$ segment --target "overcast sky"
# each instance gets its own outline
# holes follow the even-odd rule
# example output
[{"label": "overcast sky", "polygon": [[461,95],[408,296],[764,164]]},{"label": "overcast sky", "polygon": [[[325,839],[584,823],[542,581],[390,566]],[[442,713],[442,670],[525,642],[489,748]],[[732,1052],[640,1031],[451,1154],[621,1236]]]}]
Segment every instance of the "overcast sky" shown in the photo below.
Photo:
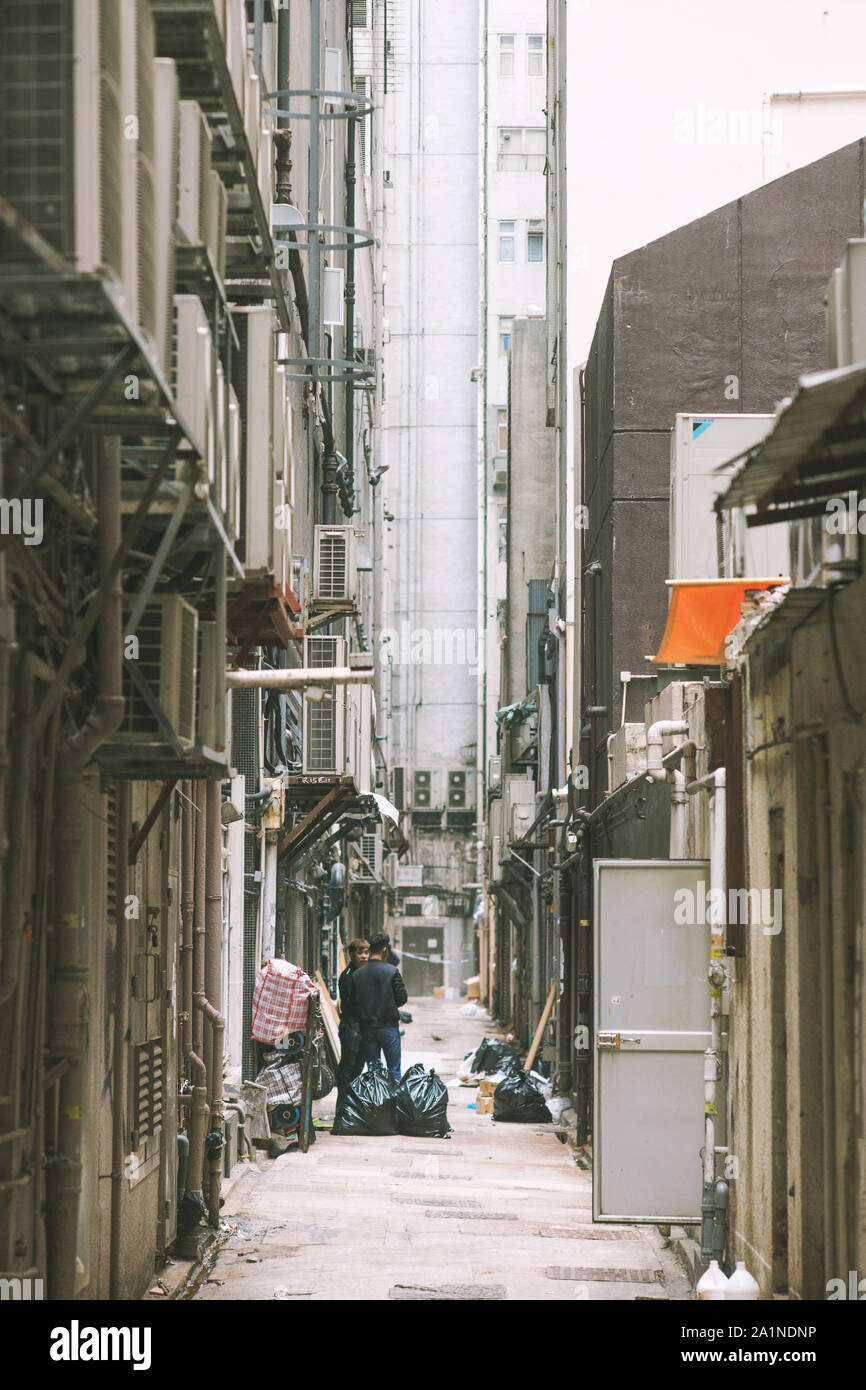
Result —
[{"label": "overcast sky", "polygon": [[568,0],[567,141],[568,177],[568,325],[570,366],[577,366],[587,355],[612,260],[789,170],[866,133],[866,99],[776,103],[774,121],[767,120],[765,98],[773,92],[866,92],[866,0]]}]

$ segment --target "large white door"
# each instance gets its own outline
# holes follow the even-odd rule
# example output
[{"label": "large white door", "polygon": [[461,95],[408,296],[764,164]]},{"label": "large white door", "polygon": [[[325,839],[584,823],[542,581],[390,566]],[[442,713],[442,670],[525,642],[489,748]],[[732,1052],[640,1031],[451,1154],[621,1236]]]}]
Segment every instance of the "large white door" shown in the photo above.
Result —
[{"label": "large white door", "polygon": [[[593,1204],[595,1220],[679,1222],[700,1220],[704,1110],[703,1053],[710,1043],[709,927],[706,923],[678,924],[674,918],[701,917],[710,870],[706,861],[595,860],[595,1071],[593,1156],[594,1166]],[[676,895],[683,889],[691,891],[692,900]]]}]

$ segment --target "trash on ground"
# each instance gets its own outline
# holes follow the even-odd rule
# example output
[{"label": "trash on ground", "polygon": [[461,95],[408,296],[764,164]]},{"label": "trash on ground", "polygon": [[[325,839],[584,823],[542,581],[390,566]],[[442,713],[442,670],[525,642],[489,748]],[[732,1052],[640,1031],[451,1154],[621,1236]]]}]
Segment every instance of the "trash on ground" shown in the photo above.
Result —
[{"label": "trash on ground", "polygon": [[331,1133],[336,1136],[381,1136],[397,1134],[397,1085],[387,1071],[379,1064],[371,1066],[367,1063],[361,1073],[352,1082],[337,1109]]},{"label": "trash on ground", "polygon": [[409,1067],[402,1079],[397,1092],[397,1125],[399,1134],[422,1138],[447,1138],[451,1130],[447,1118],[448,1089],[433,1068],[427,1072],[421,1062]]},{"label": "trash on ground", "polygon": [[561,1120],[564,1114],[570,1107],[571,1103],[569,1097],[552,1097],[547,1099],[547,1107],[554,1122]]},{"label": "trash on ground", "polygon": [[496,1088],[493,1098],[493,1116],[496,1121],[533,1123],[550,1123],[552,1118],[542,1093],[527,1074],[507,1076]]}]

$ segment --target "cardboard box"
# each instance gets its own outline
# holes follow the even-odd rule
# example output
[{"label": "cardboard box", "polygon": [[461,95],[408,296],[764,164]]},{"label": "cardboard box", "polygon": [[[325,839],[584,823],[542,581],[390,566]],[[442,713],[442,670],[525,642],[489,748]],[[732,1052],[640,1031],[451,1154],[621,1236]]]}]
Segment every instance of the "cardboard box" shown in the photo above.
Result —
[{"label": "cardboard box", "polygon": [[479,1088],[479,1095],[487,1097],[492,1097],[496,1088],[499,1083],[485,1078],[481,1080]]},{"label": "cardboard box", "polygon": [[476,1102],[476,1113],[481,1114],[493,1114],[494,1099],[493,1095],[483,1095],[479,1092]]},{"label": "cardboard box", "polygon": [[447,1000],[454,1000],[459,997],[457,988],[452,986],[435,986],[433,993],[435,998]]},{"label": "cardboard box", "polygon": [[480,976],[474,976],[464,982],[466,987],[466,996],[467,1000],[478,1000],[480,997]]}]

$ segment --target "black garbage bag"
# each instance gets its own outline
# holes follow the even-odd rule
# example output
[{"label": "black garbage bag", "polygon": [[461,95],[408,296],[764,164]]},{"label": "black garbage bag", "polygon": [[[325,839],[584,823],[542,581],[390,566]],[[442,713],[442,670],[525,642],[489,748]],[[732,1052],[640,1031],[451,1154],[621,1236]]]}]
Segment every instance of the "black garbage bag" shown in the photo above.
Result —
[{"label": "black garbage bag", "polygon": [[397,1085],[387,1071],[379,1063],[372,1067],[368,1064],[352,1082],[338,1105],[331,1131],[333,1135],[350,1136],[392,1136],[397,1134]]},{"label": "black garbage bag", "polygon": [[445,1084],[434,1070],[426,1071],[422,1063],[415,1063],[404,1075],[397,1092],[397,1121],[398,1131],[401,1135],[423,1138],[448,1137],[451,1132],[447,1117],[448,1092]]},{"label": "black garbage bag", "polygon": [[506,1122],[551,1123],[552,1117],[546,1105],[544,1096],[525,1073],[509,1075],[495,1088],[494,1095],[493,1119]]},{"label": "black garbage bag", "polygon": [[501,1071],[507,1072],[516,1068],[522,1071],[522,1064],[518,1054],[512,1046],[498,1039],[484,1038],[476,1050],[472,1067],[472,1073],[477,1074],[482,1072],[493,1073]]}]

